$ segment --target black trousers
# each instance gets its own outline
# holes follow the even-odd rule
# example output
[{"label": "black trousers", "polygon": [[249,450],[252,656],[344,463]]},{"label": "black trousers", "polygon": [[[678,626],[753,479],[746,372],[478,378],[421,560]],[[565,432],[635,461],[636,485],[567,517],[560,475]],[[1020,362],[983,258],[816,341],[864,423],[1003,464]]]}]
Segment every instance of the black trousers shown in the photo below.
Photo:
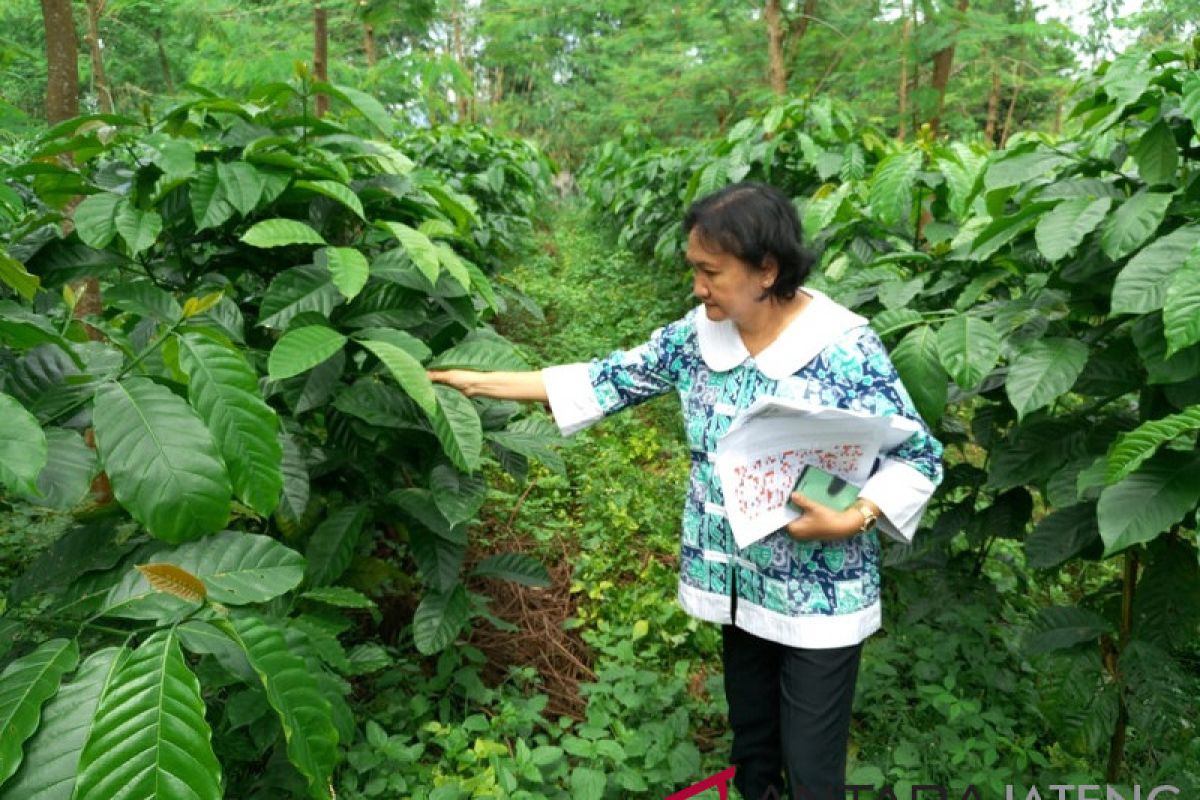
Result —
[{"label": "black trousers", "polygon": [[862,644],[832,649],[795,648],[762,639],[729,624],[723,627],[723,653],[726,693],[733,736],[732,761],[737,768],[734,783],[746,800],[764,800],[792,798],[819,800],[843,797],[851,712]]}]

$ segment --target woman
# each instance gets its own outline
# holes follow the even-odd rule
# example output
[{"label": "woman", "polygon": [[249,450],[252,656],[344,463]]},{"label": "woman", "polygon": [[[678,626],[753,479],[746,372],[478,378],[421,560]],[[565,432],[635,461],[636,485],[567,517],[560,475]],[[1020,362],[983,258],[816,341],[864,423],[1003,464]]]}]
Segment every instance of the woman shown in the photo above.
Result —
[{"label": "woman", "polygon": [[[671,390],[680,394],[692,459],[682,533],[679,601],[688,614],[723,625],[723,657],[737,787],[746,798],[843,796],[851,709],[862,641],[880,627],[880,550],[875,525],[900,542],[910,542],[926,503],[941,478],[941,447],[918,416],[881,343],[864,319],[814,290],[800,288],[811,267],[794,207],[784,194],[763,184],[740,182],[698,201],[686,214],[687,258],[694,271],[693,293],[703,305],[655,332],[644,346],[594,361],[523,373],[430,372],[431,379],[452,385],[469,395],[547,402],[565,436],[607,415]],[[723,494],[712,463],[716,443],[738,413],[766,394],[881,415],[898,414],[918,422],[921,429],[899,447],[884,454],[853,507],[840,512],[793,493],[802,516],[766,538],[739,551],[722,508]]]}]

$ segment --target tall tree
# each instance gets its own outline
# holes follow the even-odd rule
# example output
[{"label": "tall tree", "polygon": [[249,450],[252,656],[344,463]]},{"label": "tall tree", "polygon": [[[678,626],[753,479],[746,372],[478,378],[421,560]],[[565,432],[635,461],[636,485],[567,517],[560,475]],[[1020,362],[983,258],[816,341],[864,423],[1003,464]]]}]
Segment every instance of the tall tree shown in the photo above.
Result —
[{"label": "tall tree", "polygon": [[88,42],[92,67],[94,89],[99,99],[101,111],[105,113],[112,113],[114,109],[113,99],[111,89],[105,69],[102,48],[102,42],[99,31],[99,21],[104,11],[106,0],[87,0],[88,22]]},{"label": "tall tree", "polygon": [[[932,85],[937,97],[936,109],[930,120],[930,127],[934,136],[938,134],[942,116],[944,111],[947,88],[953,64],[957,36],[961,27],[960,19],[956,19],[953,28],[953,33],[947,45],[937,51],[933,58]],[[967,11],[969,0],[958,0],[956,7],[959,18]]]},{"label": "tall tree", "polygon": [[41,0],[46,42],[47,72],[48,78],[46,100],[47,119],[51,125],[79,115],[78,45],[70,0]]},{"label": "tall tree", "polygon": [[808,30],[809,25],[816,9],[816,0],[805,0],[802,10],[798,14],[790,23],[785,22],[781,0],[766,0],[763,17],[767,28],[768,46],[769,82],[772,90],[776,95],[783,96],[787,94],[787,85],[790,72],[789,67],[801,42]]}]

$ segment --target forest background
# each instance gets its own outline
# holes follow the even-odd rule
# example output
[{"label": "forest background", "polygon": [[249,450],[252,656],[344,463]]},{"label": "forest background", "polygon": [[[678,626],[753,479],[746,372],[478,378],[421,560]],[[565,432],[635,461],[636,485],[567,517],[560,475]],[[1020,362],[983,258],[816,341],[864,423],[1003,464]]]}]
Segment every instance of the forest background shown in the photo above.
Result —
[{"label": "forest background", "polygon": [[511,368],[585,359],[634,343],[688,307],[688,276],[679,259],[679,216],[689,200],[744,176],[779,183],[795,198],[821,266],[815,283],[873,319],[923,414],[947,444],[947,480],[913,546],[887,548],[885,630],[864,653],[849,779],[907,796],[920,783],[1000,797],[1005,786],[1083,785],[1200,787],[1200,566],[1196,541],[1200,416],[1200,81],[1194,12],[1184,0],[1041,7],[1031,2],[597,2],[9,0],[0,14],[0,488],[0,577],[3,581],[0,798],[105,797],[119,781],[136,797],[172,797],[171,780],[202,797],[608,798],[667,795],[727,765],[718,635],[674,606],[679,493],[688,460],[675,407],[656,401],[563,444],[541,412],[468,399],[422,380],[422,365]]}]

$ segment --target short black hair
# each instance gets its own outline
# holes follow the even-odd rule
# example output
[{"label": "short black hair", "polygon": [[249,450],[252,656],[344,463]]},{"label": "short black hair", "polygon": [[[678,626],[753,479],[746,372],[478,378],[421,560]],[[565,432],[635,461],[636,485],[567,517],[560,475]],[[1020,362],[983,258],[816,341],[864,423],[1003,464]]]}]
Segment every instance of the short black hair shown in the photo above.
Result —
[{"label": "short black hair", "polygon": [[764,294],[764,299],[770,297],[790,301],[810,274],[815,258],[802,245],[802,231],[796,210],[789,198],[777,188],[759,182],[738,182],[693,202],[685,215],[683,228],[686,236],[695,228],[702,242],[736,257],[756,270],[762,270],[766,259],[772,256],[778,267],[776,281]]}]

